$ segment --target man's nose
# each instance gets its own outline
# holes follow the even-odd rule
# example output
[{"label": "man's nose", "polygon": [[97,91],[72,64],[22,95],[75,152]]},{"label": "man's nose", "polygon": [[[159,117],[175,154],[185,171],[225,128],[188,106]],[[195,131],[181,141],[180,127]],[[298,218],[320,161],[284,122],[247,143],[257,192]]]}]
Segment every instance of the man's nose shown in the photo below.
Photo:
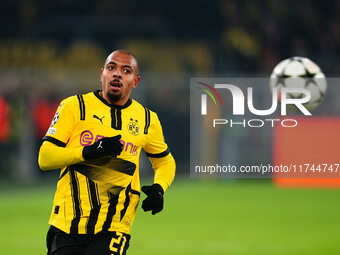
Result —
[{"label": "man's nose", "polygon": [[116,78],[120,78],[118,79],[122,78],[122,74],[120,69],[119,68],[115,68],[117,69],[114,69],[113,73],[113,77]]}]

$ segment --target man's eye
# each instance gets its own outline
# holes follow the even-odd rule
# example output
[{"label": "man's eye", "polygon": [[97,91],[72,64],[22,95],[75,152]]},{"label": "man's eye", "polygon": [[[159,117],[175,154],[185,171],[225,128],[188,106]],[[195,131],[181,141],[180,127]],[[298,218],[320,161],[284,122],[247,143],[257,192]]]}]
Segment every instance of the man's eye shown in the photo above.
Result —
[{"label": "man's eye", "polygon": [[107,69],[111,71],[112,70],[115,68],[112,66],[108,66]]},{"label": "man's eye", "polygon": [[129,73],[127,74],[131,73],[131,70],[129,69],[123,69],[124,74],[125,73]]}]

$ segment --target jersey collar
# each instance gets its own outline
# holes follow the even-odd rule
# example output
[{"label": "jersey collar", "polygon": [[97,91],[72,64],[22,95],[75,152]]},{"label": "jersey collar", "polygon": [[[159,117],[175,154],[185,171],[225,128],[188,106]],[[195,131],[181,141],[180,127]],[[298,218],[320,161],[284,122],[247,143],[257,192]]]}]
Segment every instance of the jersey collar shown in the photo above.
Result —
[{"label": "jersey collar", "polygon": [[121,109],[127,108],[127,107],[131,105],[132,101],[130,98],[129,98],[127,102],[123,105],[121,105],[123,106],[110,104],[98,93],[102,90],[96,90],[98,91],[94,91],[94,95],[106,105],[110,107]]}]

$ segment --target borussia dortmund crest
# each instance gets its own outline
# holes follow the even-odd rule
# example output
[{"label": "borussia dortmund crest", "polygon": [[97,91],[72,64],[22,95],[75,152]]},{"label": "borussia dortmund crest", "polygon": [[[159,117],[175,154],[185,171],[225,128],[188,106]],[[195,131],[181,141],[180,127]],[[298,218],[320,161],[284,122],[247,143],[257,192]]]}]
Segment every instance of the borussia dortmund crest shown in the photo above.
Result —
[{"label": "borussia dortmund crest", "polygon": [[137,134],[138,136],[139,132],[140,129],[138,125],[138,120],[133,120],[135,119],[130,118],[130,120],[128,124],[128,130],[131,134],[136,136]]}]

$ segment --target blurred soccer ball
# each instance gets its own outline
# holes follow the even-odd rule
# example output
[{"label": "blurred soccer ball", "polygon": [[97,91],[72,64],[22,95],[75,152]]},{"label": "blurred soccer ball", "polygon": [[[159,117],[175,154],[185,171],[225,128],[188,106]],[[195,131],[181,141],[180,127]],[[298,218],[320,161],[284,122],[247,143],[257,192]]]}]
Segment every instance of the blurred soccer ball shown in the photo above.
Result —
[{"label": "blurred soccer ball", "polygon": [[[311,100],[303,105],[309,110],[314,110],[322,101],[325,95],[327,88],[327,84],[325,76],[322,72],[320,68],[312,61],[307,58],[303,57],[292,57],[282,61],[277,64],[272,73],[270,79],[270,88],[305,88],[311,92]],[[305,95],[298,93],[288,93],[286,98],[300,98]]]}]

